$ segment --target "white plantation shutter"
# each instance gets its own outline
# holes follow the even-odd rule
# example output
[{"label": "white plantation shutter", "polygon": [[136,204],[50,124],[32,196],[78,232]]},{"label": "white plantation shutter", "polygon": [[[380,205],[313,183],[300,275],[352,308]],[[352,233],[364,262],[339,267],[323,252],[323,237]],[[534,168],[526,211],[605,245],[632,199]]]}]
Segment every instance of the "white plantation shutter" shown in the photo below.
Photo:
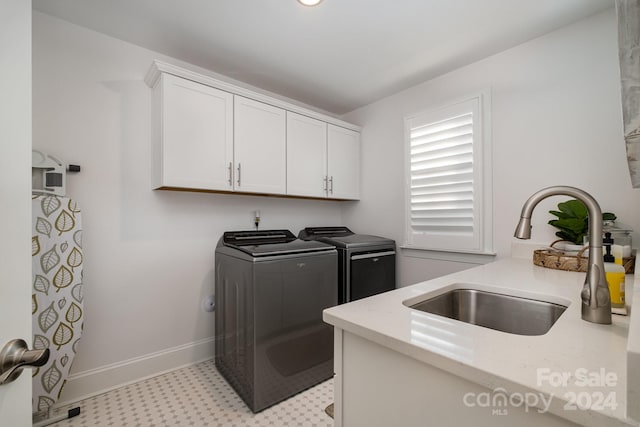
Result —
[{"label": "white plantation shutter", "polygon": [[481,97],[478,97],[440,109],[419,114],[406,119],[407,151],[407,245],[426,249],[479,252],[486,249],[483,244],[483,164]]}]

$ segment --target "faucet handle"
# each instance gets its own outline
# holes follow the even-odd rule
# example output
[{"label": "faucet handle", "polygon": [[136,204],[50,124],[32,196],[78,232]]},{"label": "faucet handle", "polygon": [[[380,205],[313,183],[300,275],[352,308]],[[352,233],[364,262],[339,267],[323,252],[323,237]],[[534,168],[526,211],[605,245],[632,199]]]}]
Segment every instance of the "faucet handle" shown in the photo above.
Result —
[{"label": "faucet handle", "polygon": [[604,271],[600,266],[595,263],[590,263],[588,272],[583,289],[581,293],[582,305],[582,318],[593,323],[606,324],[612,324],[610,292],[605,278]]},{"label": "faucet handle", "polygon": [[591,290],[588,282],[585,282],[585,283],[581,292],[581,296],[582,304],[585,305],[589,306],[590,298],[591,294]]}]

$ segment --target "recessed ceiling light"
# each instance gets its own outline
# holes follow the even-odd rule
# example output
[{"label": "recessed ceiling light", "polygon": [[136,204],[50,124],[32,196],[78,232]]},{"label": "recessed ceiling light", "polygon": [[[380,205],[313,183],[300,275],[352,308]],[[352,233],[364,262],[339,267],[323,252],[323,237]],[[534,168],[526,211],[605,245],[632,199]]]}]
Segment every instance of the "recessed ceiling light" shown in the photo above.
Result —
[{"label": "recessed ceiling light", "polygon": [[299,3],[306,6],[315,6],[319,4],[323,0],[298,0]]}]

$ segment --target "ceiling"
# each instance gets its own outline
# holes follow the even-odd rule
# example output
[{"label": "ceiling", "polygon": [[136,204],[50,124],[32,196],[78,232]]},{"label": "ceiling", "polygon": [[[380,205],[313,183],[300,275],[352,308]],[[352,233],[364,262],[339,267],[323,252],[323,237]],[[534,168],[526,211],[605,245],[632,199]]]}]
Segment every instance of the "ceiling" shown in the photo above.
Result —
[{"label": "ceiling", "polygon": [[33,0],[33,9],[187,62],[338,115],[342,114],[414,85],[526,41],[613,6],[614,0],[324,0],[319,6],[311,8],[300,5],[296,0]]}]

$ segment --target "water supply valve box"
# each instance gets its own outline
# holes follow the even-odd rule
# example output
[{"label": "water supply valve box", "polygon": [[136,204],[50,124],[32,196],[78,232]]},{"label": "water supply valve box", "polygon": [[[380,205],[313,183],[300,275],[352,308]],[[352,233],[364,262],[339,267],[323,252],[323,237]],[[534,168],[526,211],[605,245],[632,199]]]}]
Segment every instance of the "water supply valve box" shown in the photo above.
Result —
[{"label": "water supply valve box", "polygon": [[36,150],[32,150],[32,192],[37,193],[52,194],[62,196],[66,195],[66,169],[64,164],[56,158],[48,154]]}]

